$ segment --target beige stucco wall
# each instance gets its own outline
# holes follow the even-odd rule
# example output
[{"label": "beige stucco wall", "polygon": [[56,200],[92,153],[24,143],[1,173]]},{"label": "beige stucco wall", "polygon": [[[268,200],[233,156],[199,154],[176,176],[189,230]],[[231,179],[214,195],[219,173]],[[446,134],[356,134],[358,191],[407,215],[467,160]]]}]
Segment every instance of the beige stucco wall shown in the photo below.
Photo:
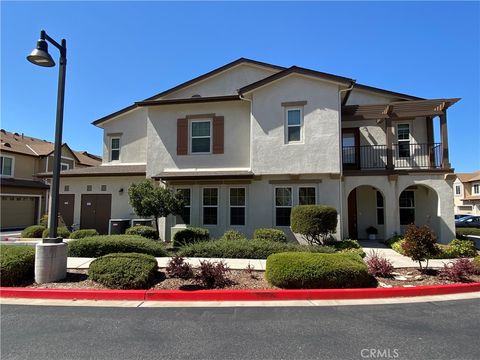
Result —
[{"label": "beige stucco wall", "polygon": [[36,158],[32,156],[29,156],[16,153],[11,153],[6,151],[2,151],[2,156],[10,157],[14,159],[13,162],[13,172],[12,177],[19,179],[27,179],[31,180],[36,169]]},{"label": "beige stucco wall", "polygon": [[179,90],[164,97],[162,99],[185,98],[189,98],[195,95],[199,95],[203,97],[229,95],[237,94],[237,90],[242,87],[262,79],[271,75],[279,71],[268,68],[261,67],[249,64],[241,64],[223,72],[183,89]]},{"label": "beige stucco wall", "polygon": [[385,95],[380,94],[369,91],[362,90],[357,88],[354,88],[351,93],[347,101],[347,105],[372,105],[388,103],[396,100],[396,98],[391,96]]},{"label": "beige stucco wall", "polygon": [[[148,141],[147,164],[147,176],[152,176],[166,170],[191,169],[217,169],[250,168],[250,126],[249,119],[250,103],[242,101],[232,101],[204,104],[172,105],[149,108],[148,116]],[[224,116],[224,154],[209,154],[205,155],[195,154],[177,156],[177,119],[184,118],[188,115],[207,114],[214,113],[218,116]]]},{"label": "beige stucco wall", "polygon": [[[338,85],[296,75],[292,75],[255,91],[252,96],[252,156],[252,169],[255,174],[281,174],[290,173],[294,174],[315,173],[340,173],[339,134],[339,109]],[[303,113],[304,118],[302,143],[287,144],[285,138],[285,107],[282,106],[282,102],[293,102],[296,101],[307,101]]]},{"label": "beige stucco wall", "polygon": [[[147,119],[147,108],[138,108],[105,123],[102,126],[104,130],[103,145],[103,164],[112,164],[145,163],[146,161],[147,133],[146,127]],[[110,137],[120,137],[120,159],[117,161],[110,161],[109,155],[110,141]]]}]

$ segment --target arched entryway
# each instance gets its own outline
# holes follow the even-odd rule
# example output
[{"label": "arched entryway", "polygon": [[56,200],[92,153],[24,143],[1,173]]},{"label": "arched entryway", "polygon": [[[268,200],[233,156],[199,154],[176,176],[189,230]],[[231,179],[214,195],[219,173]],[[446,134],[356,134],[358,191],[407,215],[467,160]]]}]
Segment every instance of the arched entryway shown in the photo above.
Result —
[{"label": "arched entryway", "polygon": [[372,227],[376,228],[379,233],[375,236],[379,239],[385,239],[385,196],[378,188],[367,185],[356,186],[349,194],[347,202],[348,214],[348,237],[352,239],[368,239],[367,228]]},{"label": "arched entryway", "polygon": [[411,185],[403,190],[400,194],[398,203],[399,209],[399,222],[402,235],[409,224],[414,224],[419,226],[428,225],[438,236],[440,231],[440,220],[438,196],[435,190],[425,185]]}]

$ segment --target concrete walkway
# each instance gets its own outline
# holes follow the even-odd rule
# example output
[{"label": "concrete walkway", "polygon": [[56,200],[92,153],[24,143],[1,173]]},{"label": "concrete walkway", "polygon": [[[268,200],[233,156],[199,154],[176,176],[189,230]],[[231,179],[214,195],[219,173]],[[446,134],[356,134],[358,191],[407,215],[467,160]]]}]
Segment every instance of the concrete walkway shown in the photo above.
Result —
[{"label": "concrete walkway", "polygon": [[[374,240],[364,240],[359,242],[368,257],[369,253],[375,252],[379,254],[380,256],[390,260],[395,268],[417,267],[419,266],[418,262],[412,261],[410,258],[400,254],[388,247],[384,244]],[[433,259],[428,262],[429,267],[434,268],[442,268],[446,264],[453,261],[455,259]],[[426,264],[422,261],[422,265]]]}]

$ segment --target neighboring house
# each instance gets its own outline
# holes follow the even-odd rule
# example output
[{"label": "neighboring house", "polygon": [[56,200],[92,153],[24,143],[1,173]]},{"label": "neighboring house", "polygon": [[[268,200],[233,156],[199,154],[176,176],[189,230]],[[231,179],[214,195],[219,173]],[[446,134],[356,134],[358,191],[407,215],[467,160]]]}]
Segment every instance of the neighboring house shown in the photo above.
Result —
[{"label": "neighboring house", "polygon": [[[448,159],[447,109],[460,99],[425,99],[359,84],[352,79],[294,66],[287,68],[241,58],[233,62],[97,120],[92,123],[104,130],[103,163],[100,167],[65,171],[62,177],[61,194],[70,194],[75,197],[74,218],[82,227],[97,226],[108,229],[108,218],[131,218],[136,217],[128,202],[127,188],[132,183],[148,177],[181,192],[188,201],[182,215],[161,219],[162,239],[171,239],[171,227],[188,225],[207,227],[215,238],[229,228],[236,229],[251,237],[255,228],[272,227],[282,229],[292,237],[289,226],[291,208],[299,204],[326,204],[334,206],[339,212],[338,238],[368,238],[365,229],[370,226],[378,227],[380,239],[403,232],[408,223],[429,224],[443,241],[450,241],[454,236],[454,219],[452,187],[454,176]],[[433,120],[439,117],[441,140],[434,140]]]},{"label": "neighboring house", "polygon": [[[41,214],[47,213],[47,193],[50,186],[35,175],[38,173],[52,171],[53,165],[53,158],[54,144],[50,142],[22,134],[8,132],[2,129],[0,133],[1,143],[1,223],[1,229],[9,229],[26,227],[37,223]],[[61,167],[65,170],[95,166],[101,164],[101,158],[86,152],[74,151],[67,144],[63,144]]]},{"label": "neighboring house", "polygon": [[456,179],[454,182],[453,190],[454,192],[455,214],[459,214],[480,215],[480,170],[472,173],[460,173],[456,174]]}]

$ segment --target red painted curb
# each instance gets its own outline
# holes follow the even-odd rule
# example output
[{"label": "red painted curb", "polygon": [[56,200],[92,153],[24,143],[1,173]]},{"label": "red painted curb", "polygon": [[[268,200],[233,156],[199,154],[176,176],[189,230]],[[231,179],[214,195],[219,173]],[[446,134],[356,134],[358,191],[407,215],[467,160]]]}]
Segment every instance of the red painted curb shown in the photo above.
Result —
[{"label": "red painted curb", "polygon": [[480,291],[480,283],[470,283],[466,284],[455,284],[432,286],[386,288],[327,289],[285,290],[198,290],[194,291],[174,290],[102,290],[88,289],[28,288],[0,287],[0,297],[9,298],[63,299],[74,300],[124,300],[147,301],[260,301],[311,300],[371,299],[378,298],[424,296],[433,295],[442,295]]}]

